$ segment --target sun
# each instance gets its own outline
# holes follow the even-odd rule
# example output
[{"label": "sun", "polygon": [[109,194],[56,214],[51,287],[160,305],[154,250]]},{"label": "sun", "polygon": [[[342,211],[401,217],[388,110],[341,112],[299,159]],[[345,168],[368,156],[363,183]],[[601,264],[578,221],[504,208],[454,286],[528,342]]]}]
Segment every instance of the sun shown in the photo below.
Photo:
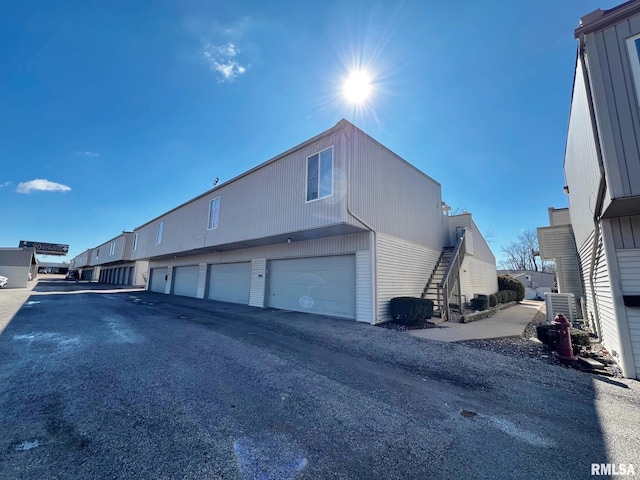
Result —
[{"label": "sun", "polygon": [[346,80],[344,86],[344,96],[350,101],[354,103],[362,103],[369,97],[372,87],[370,78],[364,71],[353,71]]}]

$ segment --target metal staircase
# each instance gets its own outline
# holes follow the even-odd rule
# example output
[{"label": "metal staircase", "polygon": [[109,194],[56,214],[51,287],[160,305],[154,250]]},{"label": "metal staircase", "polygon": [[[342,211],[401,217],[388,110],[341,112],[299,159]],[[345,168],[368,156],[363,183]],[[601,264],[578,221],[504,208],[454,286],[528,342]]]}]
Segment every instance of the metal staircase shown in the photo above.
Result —
[{"label": "metal staircase", "polygon": [[422,298],[432,300],[434,303],[433,317],[442,317],[442,289],[440,286],[448,267],[450,261],[453,255],[454,247],[444,247],[440,256],[422,293]]}]

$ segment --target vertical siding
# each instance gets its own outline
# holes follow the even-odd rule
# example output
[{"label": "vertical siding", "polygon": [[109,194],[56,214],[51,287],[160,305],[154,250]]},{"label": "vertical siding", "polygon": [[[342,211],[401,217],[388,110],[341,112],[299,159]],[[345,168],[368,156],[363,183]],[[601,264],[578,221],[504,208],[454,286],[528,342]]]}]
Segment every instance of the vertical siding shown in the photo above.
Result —
[{"label": "vertical siding", "polygon": [[394,297],[403,296],[420,297],[425,285],[439,258],[441,252],[387,235],[377,234],[376,252],[377,262],[376,268],[377,282],[377,314],[376,323],[390,321],[389,301]]},{"label": "vertical siding", "polygon": [[614,218],[610,220],[611,224],[615,248],[618,249],[629,249],[640,248],[640,215],[629,217],[624,217]]},{"label": "vertical siding", "polygon": [[560,293],[572,293],[578,298],[584,295],[579,259],[576,248],[572,227],[568,225],[551,227],[540,227],[537,229],[540,252],[542,258],[546,260],[553,260],[556,264],[556,270],[558,281],[558,288]]},{"label": "vertical siding", "polygon": [[374,323],[373,276],[372,251],[368,250],[356,252],[355,260],[356,264],[356,320],[369,323]]},{"label": "vertical siding", "polygon": [[[616,252],[623,295],[640,295],[640,248],[633,248],[635,249],[619,250]],[[633,356],[633,362],[636,378],[640,377],[640,308],[636,307],[625,307],[625,312],[627,317],[629,332],[629,338],[631,345],[631,352]]]},{"label": "vertical siding", "polygon": [[253,259],[251,262],[251,271],[250,290],[249,305],[259,307],[264,307],[265,305],[266,266],[266,259],[262,258],[263,259]]},{"label": "vertical siding", "polygon": [[[344,142],[342,135],[333,134],[288,153],[282,157],[184,204],[136,230],[139,234],[138,248],[133,254],[137,258],[145,258],[206,247],[261,238],[326,226],[346,223],[345,189]],[[306,203],[306,157],[333,146],[333,162],[334,181],[332,197]],[[219,226],[215,229],[207,230],[209,201],[220,196]],[[164,222],[162,243],[156,246],[156,230],[159,222]]]},{"label": "vertical siding", "polygon": [[[446,240],[444,216],[442,212],[441,185],[356,128],[347,128],[347,132],[351,157],[348,198],[349,210],[362,219],[375,231],[440,251]],[[355,225],[360,225],[357,219],[352,218],[348,221]]]},{"label": "vertical siding", "polygon": [[[577,245],[582,245],[587,239],[593,228],[593,214],[600,177],[596,144],[593,132],[586,88],[580,58],[578,58],[575,74],[574,88],[572,97],[565,155],[564,166],[565,175],[569,189],[569,201],[571,222],[575,236]],[[592,57],[588,57],[593,61],[596,61]]]}]

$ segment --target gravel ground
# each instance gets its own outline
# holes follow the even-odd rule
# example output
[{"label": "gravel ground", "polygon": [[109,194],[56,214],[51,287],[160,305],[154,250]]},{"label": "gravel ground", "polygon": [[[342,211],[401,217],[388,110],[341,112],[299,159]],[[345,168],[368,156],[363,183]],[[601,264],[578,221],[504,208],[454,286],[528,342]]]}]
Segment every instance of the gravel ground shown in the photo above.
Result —
[{"label": "gravel ground", "polygon": [[[465,346],[492,351],[501,354],[521,358],[528,358],[538,361],[567,368],[572,367],[561,362],[548,347],[537,338],[536,327],[546,322],[546,311],[543,304],[541,309],[526,327],[522,338],[511,338],[487,340],[468,340],[456,342]],[[610,376],[620,378],[622,377],[622,371],[613,359],[597,340],[592,340],[591,350],[592,356],[600,361],[609,363],[604,369]]]}]

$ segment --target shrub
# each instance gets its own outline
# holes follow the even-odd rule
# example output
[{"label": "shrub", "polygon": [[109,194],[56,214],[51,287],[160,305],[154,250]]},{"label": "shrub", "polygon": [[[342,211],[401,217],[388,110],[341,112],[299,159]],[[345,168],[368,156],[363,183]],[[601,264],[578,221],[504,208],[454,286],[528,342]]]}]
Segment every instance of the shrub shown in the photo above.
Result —
[{"label": "shrub", "polygon": [[498,303],[497,296],[494,294],[490,294],[489,297],[490,307],[495,307]]},{"label": "shrub", "polygon": [[487,295],[478,294],[475,298],[471,299],[470,305],[472,309],[479,311],[486,310],[489,308],[489,299]]},{"label": "shrub", "polygon": [[517,296],[515,301],[523,301],[525,294],[525,287],[520,281],[515,278],[508,275],[498,275],[498,285],[500,291],[507,290],[511,290],[516,292]]},{"label": "shrub", "polygon": [[516,292],[512,290],[507,290],[508,298],[508,300],[509,302],[516,301],[517,297],[517,292]]},{"label": "shrub", "polygon": [[432,300],[410,297],[398,297],[391,299],[390,304],[392,319],[408,325],[423,320],[431,318],[433,313],[434,302]]},{"label": "shrub", "polygon": [[572,345],[579,348],[582,347],[591,347],[591,341],[588,332],[579,329],[571,328],[570,331]]},{"label": "shrub", "polygon": [[502,304],[506,302],[507,300],[507,295],[506,291],[500,291],[496,293],[496,298],[497,296],[498,303]]},{"label": "shrub", "polygon": [[554,351],[555,347],[555,325],[544,324],[536,326],[536,331],[538,339],[544,344]]}]

